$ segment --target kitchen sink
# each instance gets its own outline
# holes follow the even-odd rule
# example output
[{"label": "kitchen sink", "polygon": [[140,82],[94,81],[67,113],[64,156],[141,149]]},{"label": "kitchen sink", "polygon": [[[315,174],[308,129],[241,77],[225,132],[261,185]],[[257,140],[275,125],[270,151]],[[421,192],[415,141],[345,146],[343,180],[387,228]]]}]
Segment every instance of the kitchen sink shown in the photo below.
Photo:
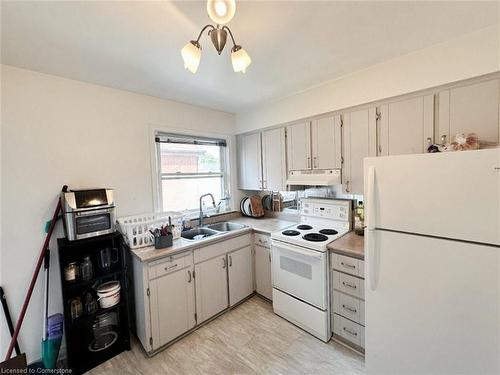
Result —
[{"label": "kitchen sink", "polygon": [[197,228],[184,231],[181,233],[181,237],[185,239],[194,241],[203,239],[214,235],[219,234],[219,232],[215,230],[208,228],[204,227],[202,228]]},{"label": "kitchen sink", "polygon": [[220,223],[216,223],[208,225],[207,228],[220,232],[227,232],[236,230],[241,229],[246,227],[245,225],[229,222],[218,222]]}]

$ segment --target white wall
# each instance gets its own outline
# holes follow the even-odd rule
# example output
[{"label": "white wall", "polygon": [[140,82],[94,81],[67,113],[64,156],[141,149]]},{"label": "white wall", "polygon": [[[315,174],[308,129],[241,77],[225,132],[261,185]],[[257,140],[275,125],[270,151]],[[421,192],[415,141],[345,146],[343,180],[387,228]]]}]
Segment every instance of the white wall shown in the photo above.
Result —
[{"label": "white wall", "polygon": [[[17,318],[44,236],[44,224],[52,215],[60,189],[65,184],[75,187],[105,186],[115,188],[118,216],[152,211],[153,205],[150,160],[149,128],[151,124],[201,132],[208,131],[232,135],[235,122],[234,115],[222,112],[38,73],[2,65],[1,107],[2,135],[2,177],[1,216],[2,224],[1,253],[3,257],[0,272],[0,278],[8,296],[12,314]],[[27,353],[29,362],[39,358],[42,321],[42,290],[43,280],[39,277],[21,333],[20,348]],[[62,311],[59,273],[57,259],[52,259],[50,312]],[[2,313],[0,326],[1,330],[0,354],[3,361],[8,341],[8,334]],[[62,236],[61,224],[53,238]],[[54,239],[50,245],[55,254],[57,250]]]},{"label": "white wall", "polygon": [[237,113],[237,133],[239,133],[275,125],[378,100],[436,86],[500,70],[499,29],[496,25],[405,55],[351,74],[300,93]]}]

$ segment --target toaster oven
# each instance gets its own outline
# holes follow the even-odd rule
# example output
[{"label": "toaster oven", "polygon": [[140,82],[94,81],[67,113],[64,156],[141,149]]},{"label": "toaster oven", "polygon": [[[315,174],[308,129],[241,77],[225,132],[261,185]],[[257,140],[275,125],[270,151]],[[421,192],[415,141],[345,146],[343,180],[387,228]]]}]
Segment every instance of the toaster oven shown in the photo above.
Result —
[{"label": "toaster oven", "polygon": [[116,220],[115,207],[112,189],[87,189],[83,190],[72,190],[61,192],[61,201],[63,213],[63,219],[66,236],[70,241],[83,239],[108,234],[115,232],[116,228],[115,224]]}]

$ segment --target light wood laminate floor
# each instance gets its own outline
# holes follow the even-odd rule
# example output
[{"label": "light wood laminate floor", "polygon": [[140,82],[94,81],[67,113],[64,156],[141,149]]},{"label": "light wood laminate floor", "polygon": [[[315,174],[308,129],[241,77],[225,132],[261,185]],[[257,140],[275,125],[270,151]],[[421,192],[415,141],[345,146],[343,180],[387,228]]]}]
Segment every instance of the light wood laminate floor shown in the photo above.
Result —
[{"label": "light wood laminate floor", "polygon": [[335,342],[324,343],[273,313],[271,304],[256,296],[207,324],[153,357],[148,358],[137,340],[133,341],[132,350],[123,353],[89,372],[93,375],[108,374],[124,375],[129,374],[143,374],[147,375],[160,374],[324,374],[358,374],[364,372],[364,362],[363,357]]}]

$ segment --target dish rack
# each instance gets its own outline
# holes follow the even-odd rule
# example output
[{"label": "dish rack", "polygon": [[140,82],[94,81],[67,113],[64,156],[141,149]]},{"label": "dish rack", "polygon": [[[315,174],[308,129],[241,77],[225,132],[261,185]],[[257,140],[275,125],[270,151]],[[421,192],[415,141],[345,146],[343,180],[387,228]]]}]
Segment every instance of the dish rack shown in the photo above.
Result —
[{"label": "dish rack", "polygon": [[149,213],[118,218],[117,221],[121,233],[125,236],[127,244],[132,249],[149,246],[154,246],[154,239],[149,231],[169,224],[169,217],[171,218],[173,239],[177,239],[181,236],[183,220],[183,215],[178,212],[162,212],[160,213]]}]

